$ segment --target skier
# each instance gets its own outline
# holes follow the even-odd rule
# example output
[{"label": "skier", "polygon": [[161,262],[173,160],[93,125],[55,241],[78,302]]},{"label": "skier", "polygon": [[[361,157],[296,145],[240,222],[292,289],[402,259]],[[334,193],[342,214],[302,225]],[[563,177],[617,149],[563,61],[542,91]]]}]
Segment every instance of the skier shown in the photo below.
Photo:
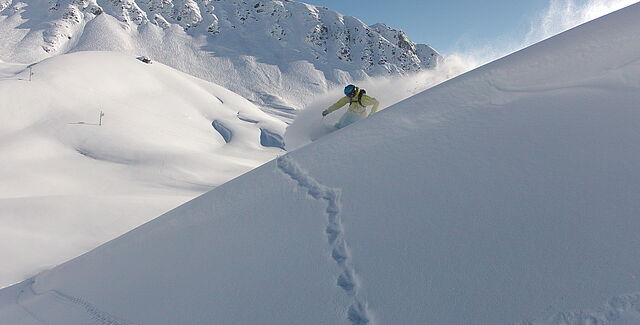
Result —
[{"label": "skier", "polygon": [[[321,113],[323,117],[330,113],[343,107],[344,105],[349,104],[349,107],[347,111],[335,126],[337,129],[343,128],[368,116],[377,112],[380,103],[374,98],[367,95],[365,90],[350,84],[344,88],[344,93],[346,96],[342,98],[337,102]],[[372,105],[371,112],[367,113],[366,106],[369,106]]]}]

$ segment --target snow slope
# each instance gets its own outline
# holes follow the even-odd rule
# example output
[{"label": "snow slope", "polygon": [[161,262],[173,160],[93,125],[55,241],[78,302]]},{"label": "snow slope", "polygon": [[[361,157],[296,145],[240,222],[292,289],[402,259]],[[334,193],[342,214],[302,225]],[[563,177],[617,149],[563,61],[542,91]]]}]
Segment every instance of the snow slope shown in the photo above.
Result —
[{"label": "snow slope", "polygon": [[[0,131],[0,252],[0,286],[10,285],[38,271],[74,257],[143,223],[156,216],[272,159],[283,152],[280,148],[262,146],[263,133],[284,133],[284,123],[266,114],[245,99],[221,87],[177,71],[159,63],[145,64],[133,57],[113,52],[79,52],[48,59],[29,68],[22,65],[0,63],[0,120],[2,124]],[[28,82],[30,70],[33,74],[32,81]],[[103,125],[99,126],[101,110]]]},{"label": "snow slope", "polygon": [[[360,88],[365,90],[368,95],[377,99],[380,103],[379,110],[383,110],[395,104],[476,67],[473,63],[463,61],[459,57],[453,56],[445,59],[436,68],[404,76],[370,78],[356,83]],[[325,117],[321,116],[321,112],[342,98],[344,86],[340,86],[332,89],[325,93],[314,97],[312,101],[301,111],[297,113],[295,118],[287,127],[283,138],[288,151],[294,150],[310,143],[314,140],[335,131],[335,125],[340,119],[343,113],[347,111],[347,106]],[[368,107],[369,112],[372,107]]]},{"label": "snow slope", "polygon": [[640,111],[640,34],[640,5],[633,5],[513,54],[440,85],[256,169],[80,257],[0,292],[0,319],[7,324],[416,324],[500,324],[555,325],[602,324],[625,325],[640,323],[640,218]]},{"label": "snow slope", "polygon": [[45,2],[38,0],[1,0],[0,5],[0,43],[5,44],[0,49],[0,58],[8,62],[32,63],[54,55],[76,51],[117,51],[132,55],[145,55],[194,76],[217,83],[268,109],[273,114],[288,118],[310,101],[310,94],[326,91],[328,87],[371,76],[404,74],[434,67],[441,56],[429,46],[414,44],[405,33],[382,24],[368,26],[356,18],[343,15],[324,7],[319,7],[295,1],[181,0],[121,0],[117,1],[97,0],[57,0]]}]

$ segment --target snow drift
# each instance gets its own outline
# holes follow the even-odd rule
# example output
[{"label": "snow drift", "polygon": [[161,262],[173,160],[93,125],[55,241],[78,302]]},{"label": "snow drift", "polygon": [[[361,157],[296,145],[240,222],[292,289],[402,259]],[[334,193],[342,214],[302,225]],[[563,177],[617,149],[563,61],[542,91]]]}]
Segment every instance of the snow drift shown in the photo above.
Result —
[{"label": "snow drift", "polygon": [[[284,133],[284,123],[266,114],[245,99],[221,87],[179,72],[160,63],[145,64],[133,57],[113,52],[80,52],[55,57],[29,67],[13,64],[0,64],[0,103],[0,158],[0,261],[11,261],[0,269],[0,286],[6,286],[43,269],[74,257],[143,223],[160,214],[276,157],[282,150],[262,145],[260,139],[263,132]],[[228,138],[213,127],[213,123],[226,127]]]},{"label": "snow drift", "polygon": [[640,5],[633,5],[482,67],[433,88],[252,171],[76,259],[0,292],[0,319],[9,324],[61,323],[66,324],[279,324],[603,324],[624,325],[640,323],[640,217],[640,111],[640,34]]}]

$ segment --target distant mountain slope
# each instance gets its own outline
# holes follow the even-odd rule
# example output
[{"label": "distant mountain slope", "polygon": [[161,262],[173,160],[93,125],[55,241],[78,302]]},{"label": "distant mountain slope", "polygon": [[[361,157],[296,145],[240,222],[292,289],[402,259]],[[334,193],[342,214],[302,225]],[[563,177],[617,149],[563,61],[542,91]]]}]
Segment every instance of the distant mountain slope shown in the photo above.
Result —
[{"label": "distant mountain slope", "polygon": [[0,286],[6,285],[38,270],[71,258],[225,182],[270,160],[282,153],[273,134],[282,134],[286,124],[265,113],[245,99],[217,85],[198,79],[156,62],[147,65],[133,57],[113,52],[80,52],[48,58],[30,68],[0,63],[0,180],[0,261],[4,261],[0,273]]},{"label": "distant mountain slope", "polygon": [[31,63],[47,57],[71,51],[94,50],[120,51],[133,55],[144,54],[185,72],[222,85],[259,104],[280,110],[274,112],[287,115],[287,109],[298,108],[309,100],[309,93],[324,91],[330,86],[369,76],[406,73],[434,67],[440,58],[439,54],[429,46],[416,44],[410,41],[405,33],[380,24],[368,26],[356,18],[343,15],[331,10],[294,1],[184,0],[54,0],[47,2],[36,0],[0,0],[0,40],[5,45],[0,50],[0,59],[10,62]]},{"label": "distant mountain slope", "polygon": [[640,323],[640,217],[640,110],[640,3],[542,42],[449,81],[262,166],[78,258],[0,292],[0,318],[10,324],[239,324],[408,324],[627,325]]}]

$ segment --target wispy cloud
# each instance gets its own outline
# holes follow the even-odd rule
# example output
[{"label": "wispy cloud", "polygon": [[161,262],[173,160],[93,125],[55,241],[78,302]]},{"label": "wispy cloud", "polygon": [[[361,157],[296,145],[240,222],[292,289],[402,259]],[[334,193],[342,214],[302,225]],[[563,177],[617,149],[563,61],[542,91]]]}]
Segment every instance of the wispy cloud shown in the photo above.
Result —
[{"label": "wispy cloud", "polygon": [[504,35],[494,42],[474,47],[467,47],[463,50],[455,52],[449,55],[469,60],[469,63],[479,65],[484,64],[504,56],[582,24],[633,4],[640,0],[584,0],[580,1],[572,0],[550,0],[546,8],[538,13],[533,15],[528,32],[524,35]]},{"label": "wispy cloud", "polygon": [[551,0],[546,10],[540,14],[532,21],[530,30],[523,41],[523,46],[527,46],[570,29],[584,23],[628,6],[638,2],[638,0],[590,0],[586,1],[562,0]]}]

